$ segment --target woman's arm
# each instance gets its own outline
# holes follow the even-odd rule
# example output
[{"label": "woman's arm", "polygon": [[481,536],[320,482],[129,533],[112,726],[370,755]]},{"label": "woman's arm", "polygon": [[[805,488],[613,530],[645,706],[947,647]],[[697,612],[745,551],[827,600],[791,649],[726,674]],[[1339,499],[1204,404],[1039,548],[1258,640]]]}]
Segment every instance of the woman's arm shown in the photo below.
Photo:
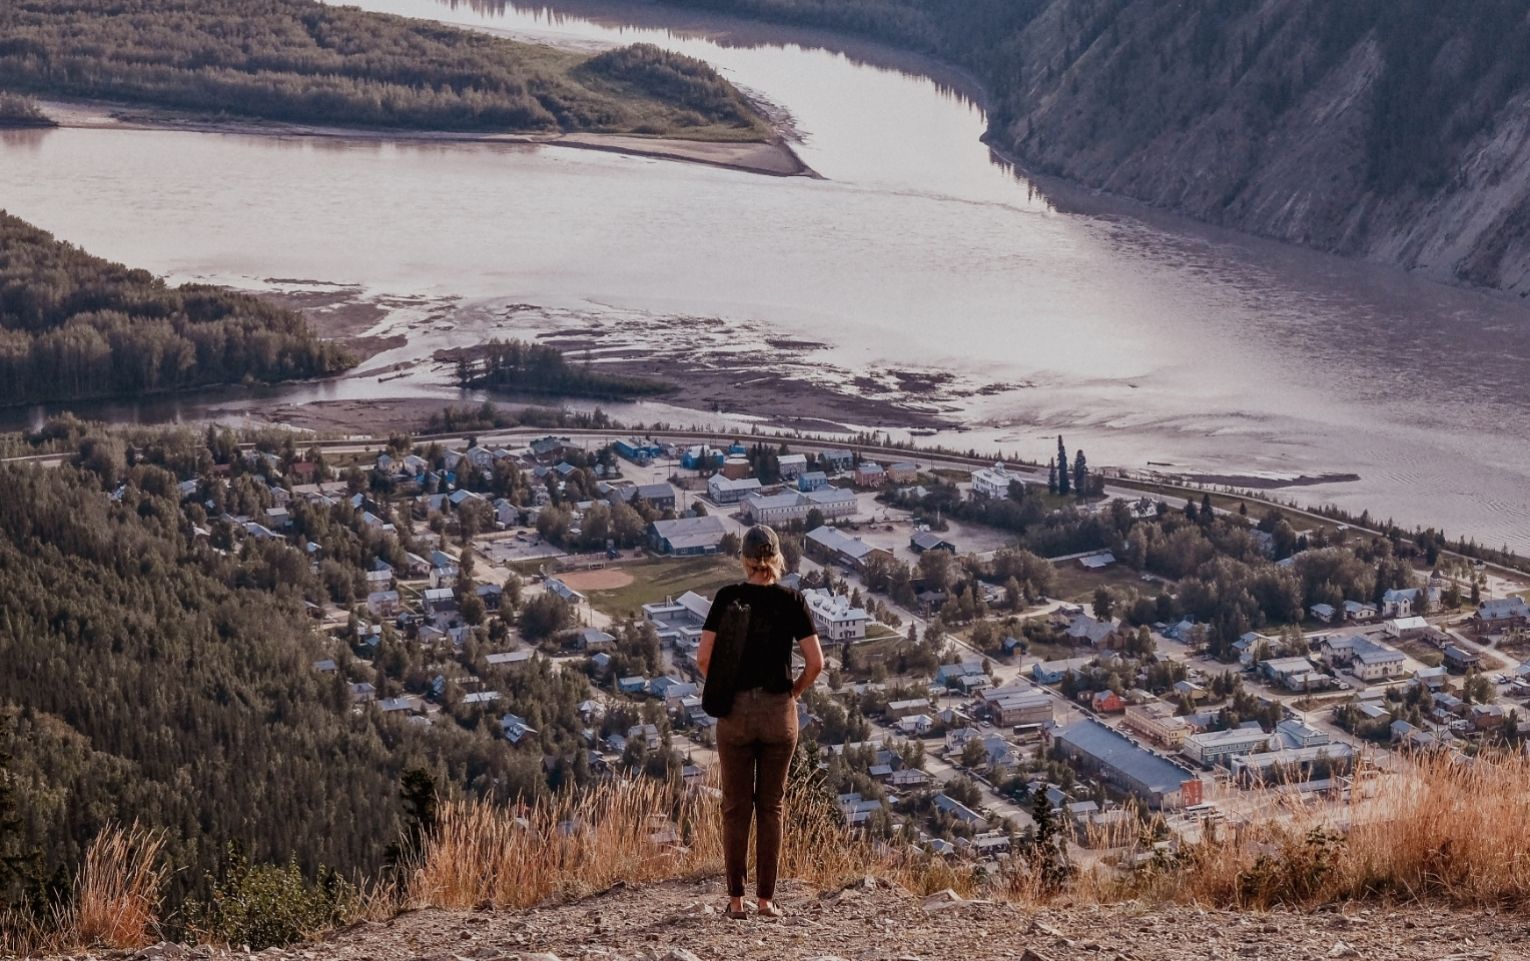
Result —
[{"label": "woman's arm", "polygon": [[698,667],[704,679],[707,674],[716,636],[715,631],[703,630],[701,633],[696,658]]},{"label": "woman's arm", "polygon": [[[824,668],[824,659],[819,638],[816,633],[799,640],[799,645],[804,662],[804,670],[793,685],[792,694],[793,698],[799,698],[815,681]],[[705,645],[705,636],[703,636],[703,645]]]}]

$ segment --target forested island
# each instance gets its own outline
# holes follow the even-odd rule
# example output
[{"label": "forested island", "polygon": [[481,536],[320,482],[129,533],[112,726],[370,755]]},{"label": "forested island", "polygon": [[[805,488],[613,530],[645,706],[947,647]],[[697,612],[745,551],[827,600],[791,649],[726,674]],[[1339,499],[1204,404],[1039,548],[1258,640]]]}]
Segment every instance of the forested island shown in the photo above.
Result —
[{"label": "forested island", "polygon": [[843,29],[946,59],[974,72],[988,89],[992,143],[1032,169],[1155,204],[1211,222],[1330,251],[1424,271],[1432,277],[1530,292],[1530,156],[1518,146],[1530,121],[1530,13],[1516,0],[1450,4],[1418,0],[1227,0],[1172,4],[1135,0],[669,0],[680,5],[722,10],[781,22]]},{"label": "forested island", "polygon": [[595,369],[590,363],[572,364],[558,348],[515,340],[506,341],[495,339],[475,350],[457,353],[457,379],[459,386],[519,393],[541,394],[602,399],[628,399],[665,393],[673,389],[672,385],[652,379],[612,373]]},{"label": "forested island", "polygon": [[0,405],[155,393],[223,383],[270,382],[330,375],[351,366],[351,358],[338,348],[317,338],[300,315],[248,295],[203,285],[170,286],[149,273],[95,257],[18,218],[0,211]]},{"label": "forested island", "polygon": [[706,64],[650,46],[630,47],[594,56],[506,40],[441,25],[303,0],[268,0],[256,7],[234,0],[20,0],[0,6],[0,85],[23,91],[264,120],[326,125],[487,132],[587,131],[682,135],[691,139],[764,140],[767,128],[738,91]]}]

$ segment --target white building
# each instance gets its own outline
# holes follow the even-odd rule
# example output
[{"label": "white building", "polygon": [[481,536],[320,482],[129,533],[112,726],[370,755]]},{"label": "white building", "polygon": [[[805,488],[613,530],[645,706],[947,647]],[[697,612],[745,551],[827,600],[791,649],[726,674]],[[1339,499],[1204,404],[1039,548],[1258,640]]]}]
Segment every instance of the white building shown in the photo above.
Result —
[{"label": "white building", "polygon": [[749,477],[734,479],[719,473],[708,478],[708,494],[714,502],[720,504],[736,503],[748,495],[758,491],[762,485],[757,478]]},{"label": "white building", "polygon": [[992,468],[983,468],[972,473],[972,494],[996,498],[1008,496],[1010,482],[1023,480],[1023,474],[1009,470],[1000,462],[996,462]]},{"label": "white building", "polygon": [[1262,752],[1268,749],[1270,736],[1256,726],[1249,728],[1240,728],[1191,735],[1185,738],[1182,750],[1184,755],[1208,767],[1218,763],[1225,763],[1233,757]]},{"label": "white building", "polygon": [[852,607],[848,595],[834,594],[822,589],[808,589],[803,592],[819,635],[823,640],[838,641],[864,639],[869,616],[863,608]]}]

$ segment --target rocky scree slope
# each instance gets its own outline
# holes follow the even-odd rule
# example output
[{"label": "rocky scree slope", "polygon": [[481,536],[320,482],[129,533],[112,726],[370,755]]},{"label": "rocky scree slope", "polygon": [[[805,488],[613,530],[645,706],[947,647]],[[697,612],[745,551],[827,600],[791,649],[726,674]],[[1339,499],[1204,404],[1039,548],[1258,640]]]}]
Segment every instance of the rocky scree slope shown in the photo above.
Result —
[{"label": "rocky scree slope", "polygon": [[[881,881],[870,880],[823,893],[794,882],[785,884],[778,900],[789,913],[784,920],[728,920],[721,912],[725,899],[721,882],[686,880],[632,888],[620,886],[597,895],[520,912],[421,910],[383,922],[363,922],[320,942],[260,952],[266,961],[513,961],[737,961],[741,959],[863,961],[872,959],[980,961],[1207,961],[1211,959],[1384,959],[1390,961],[1502,961],[1530,958],[1530,917],[1418,907],[1342,906],[1313,913],[1242,914],[1179,906],[1049,907],[1033,911],[1006,904],[964,900],[946,891],[922,899]],[[112,957],[137,961],[248,958],[246,951],[161,945]]]}]

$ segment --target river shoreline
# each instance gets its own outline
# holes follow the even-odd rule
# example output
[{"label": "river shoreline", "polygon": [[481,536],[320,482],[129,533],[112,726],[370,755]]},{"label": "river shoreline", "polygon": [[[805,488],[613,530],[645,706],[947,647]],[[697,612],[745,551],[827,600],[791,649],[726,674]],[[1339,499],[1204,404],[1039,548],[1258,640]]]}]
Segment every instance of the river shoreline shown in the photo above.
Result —
[{"label": "river shoreline", "polygon": [[526,133],[496,133],[337,127],[250,119],[213,119],[162,108],[94,101],[49,100],[40,102],[54,122],[48,129],[70,129],[140,131],[172,131],[288,139],[292,138],[406,144],[476,144],[517,147],[530,146],[579,149],[690,163],[775,177],[818,176],[800,158],[772,120],[773,135],[764,141],[714,141],[615,133],[579,132],[548,134]]}]

